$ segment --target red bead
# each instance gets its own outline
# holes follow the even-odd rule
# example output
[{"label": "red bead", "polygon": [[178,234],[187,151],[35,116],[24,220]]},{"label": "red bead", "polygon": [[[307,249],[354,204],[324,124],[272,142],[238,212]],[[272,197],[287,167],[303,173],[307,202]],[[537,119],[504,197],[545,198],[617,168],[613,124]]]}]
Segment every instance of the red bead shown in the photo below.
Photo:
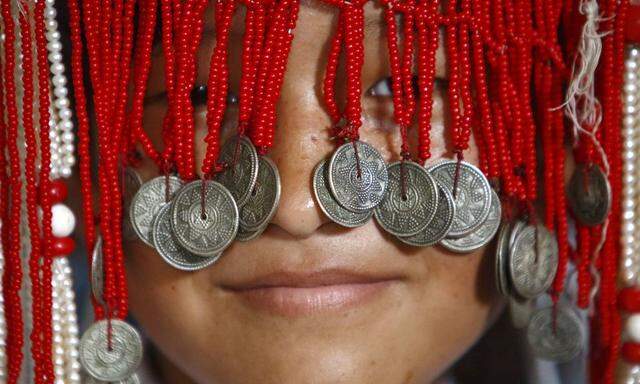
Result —
[{"label": "red bead", "polygon": [[626,312],[640,312],[640,289],[634,288],[623,288],[618,294],[618,303],[620,309]]},{"label": "red bead", "polygon": [[52,251],[52,256],[65,256],[71,254],[75,248],[75,241],[70,237],[66,237],[62,238],[54,238],[51,243]]},{"label": "red bead", "polygon": [[640,344],[636,343],[629,342],[625,342],[622,347],[622,354],[625,360],[626,360],[630,363],[636,364],[640,363]]},{"label": "red bead", "polygon": [[627,16],[626,31],[626,41],[633,43],[640,43],[640,4],[636,5],[631,5],[628,10]]},{"label": "red bead", "polygon": [[64,181],[58,179],[50,182],[49,195],[51,199],[51,204],[59,203],[67,199],[68,193],[68,189]]}]

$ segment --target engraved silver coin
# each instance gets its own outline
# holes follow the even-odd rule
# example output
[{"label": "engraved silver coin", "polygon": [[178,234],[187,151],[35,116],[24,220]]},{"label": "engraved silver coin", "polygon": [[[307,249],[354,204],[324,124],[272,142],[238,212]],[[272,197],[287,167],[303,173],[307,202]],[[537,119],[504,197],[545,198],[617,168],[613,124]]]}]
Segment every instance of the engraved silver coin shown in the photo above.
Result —
[{"label": "engraved silver coin", "polygon": [[[230,192],[220,183],[213,181],[194,181],[183,187],[176,195],[171,204],[172,228],[177,242],[185,249],[195,254],[208,257],[213,257],[229,246],[236,236],[239,224],[239,215],[238,208]],[[202,189],[204,185],[204,193]]]},{"label": "engraved silver coin", "polygon": [[181,247],[176,241],[174,235],[171,225],[171,209],[170,205],[166,205],[161,208],[156,217],[153,230],[153,240],[156,250],[166,263],[177,269],[185,271],[196,271],[208,267],[217,261],[223,253],[221,252],[214,256],[206,257],[194,254]]},{"label": "engraved silver coin", "polygon": [[516,236],[510,252],[509,269],[510,279],[517,294],[524,298],[532,299],[545,292],[552,284],[558,264],[558,248],[555,236],[550,233],[545,227],[538,225],[537,227],[531,226],[527,226],[520,231]]},{"label": "engraved silver coin", "polygon": [[[387,192],[382,202],[374,208],[374,215],[378,223],[388,232],[397,236],[412,236],[424,230],[432,220],[436,213],[438,201],[438,188],[435,181],[423,167],[413,162],[397,162],[388,166],[387,170],[388,176]],[[404,173],[404,181],[401,179]]]},{"label": "engraved silver coin", "polygon": [[221,149],[220,154],[219,161],[230,167],[217,175],[216,180],[227,188],[235,200],[238,207],[242,207],[248,200],[254,188],[258,176],[259,162],[257,153],[255,147],[247,137],[234,136],[228,140]]},{"label": "engraved silver coin", "polygon": [[447,234],[452,224],[455,213],[455,206],[451,194],[444,188],[438,185],[438,203],[435,216],[426,228],[415,235],[406,237],[398,237],[399,240],[409,245],[425,247],[434,245],[443,239]]},{"label": "engraved silver coin", "polygon": [[104,279],[103,260],[102,243],[102,239],[99,235],[95,241],[94,248],[92,253],[91,274],[91,287],[92,293],[95,299],[99,304],[104,305],[104,299],[103,295],[104,289]]},{"label": "engraved silver coin", "polygon": [[130,241],[137,239],[137,235],[132,226],[129,214],[131,203],[135,195],[142,185],[142,178],[134,168],[129,167],[125,167],[123,173],[123,216],[122,231],[123,239]]},{"label": "engraved silver coin", "polygon": [[566,362],[571,360],[579,355],[585,346],[586,340],[585,330],[576,313],[570,308],[560,305],[557,306],[555,316],[553,307],[544,308],[535,312],[531,318],[527,330],[527,340],[533,352],[537,357],[558,362]]},{"label": "engraved silver coin", "polygon": [[606,219],[609,213],[611,206],[611,189],[607,177],[598,165],[593,164],[592,166],[579,165],[574,172],[568,186],[568,201],[572,211],[577,220],[584,225],[593,226],[602,224]]},{"label": "engraved silver coin", "polygon": [[459,238],[445,238],[439,243],[447,250],[459,253],[465,253],[472,252],[488,244],[494,237],[500,225],[502,212],[500,200],[495,191],[491,190],[491,203],[490,212],[483,224],[472,232]]},{"label": "engraved silver coin", "polygon": [[505,296],[509,296],[511,291],[508,278],[508,270],[510,251],[510,236],[513,230],[514,225],[509,222],[503,222],[499,230],[496,247],[495,264],[495,270],[494,270],[496,285],[498,292]]},{"label": "engraved silver coin", "polygon": [[373,211],[369,210],[361,212],[353,212],[346,209],[337,202],[331,193],[329,189],[326,177],[326,160],[322,160],[316,167],[314,171],[313,184],[313,189],[316,200],[320,208],[325,215],[334,222],[342,226],[349,228],[353,228],[361,226],[367,223],[373,215]]},{"label": "engraved silver coin", "polygon": [[483,224],[490,211],[491,203],[491,188],[484,174],[476,167],[464,161],[460,163],[458,174],[458,179],[456,193],[453,195],[454,182],[457,165],[457,161],[446,160],[435,164],[429,168],[430,173],[437,181],[451,192],[454,197],[456,208],[456,213],[452,227],[447,236],[450,237],[460,237],[470,233]]},{"label": "engraved silver coin", "polygon": [[136,374],[134,374],[122,380],[119,380],[114,382],[110,382],[99,380],[88,375],[84,381],[85,384],[140,384],[140,380]]},{"label": "engraved silver coin", "polygon": [[518,329],[522,329],[528,326],[534,308],[532,300],[526,300],[522,301],[511,297],[509,299],[508,306],[511,322],[514,328]]},{"label": "engraved silver coin", "polygon": [[264,225],[256,230],[249,230],[245,229],[242,225],[239,227],[238,232],[236,235],[236,240],[243,242],[247,242],[256,238],[262,234],[266,229],[268,227],[268,223]]},{"label": "engraved silver coin", "polygon": [[[377,150],[368,144],[359,141],[342,144],[332,155],[327,166],[327,180],[330,191],[338,203],[348,210],[356,212],[365,212],[377,206],[384,199],[388,181],[388,175],[385,161]],[[357,147],[358,158],[356,160],[356,151]]]},{"label": "engraved silver coin", "polygon": [[133,327],[123,321],[116,319],[111,319],[111,348],[109,348],[107,336],[108,320],[100,320],[87,329],[80,340],[79,351],[80,362],[89,375],[99,380],[111,382],[123,380],[132,375],[141,363],[143,350],[141,337]]},{"label": "engraved silver coin", "polygon": [[254,231],[269,223],[275,214],[279,203],[281,192],[281,183],[279,173],[277,167],[272,160],[264,156],[260,156],[259,163],[258,176],[254,188],[246,202],[240,209],[240,217],[239,215],[240,226],[245,230]]},{"label": "engraved silver coin", "polygon": [[149,246],[153,246],[151,234],[154,219],[161,206],[166,204],[167,191],[166,188],[168,185],[169,199],[182,187],[183,183],[178,177],[172,176],[167,177],[161,176],[152,179],[142,185],[135,195],[132,201],[129,213],[131,224],[138,237]]}]

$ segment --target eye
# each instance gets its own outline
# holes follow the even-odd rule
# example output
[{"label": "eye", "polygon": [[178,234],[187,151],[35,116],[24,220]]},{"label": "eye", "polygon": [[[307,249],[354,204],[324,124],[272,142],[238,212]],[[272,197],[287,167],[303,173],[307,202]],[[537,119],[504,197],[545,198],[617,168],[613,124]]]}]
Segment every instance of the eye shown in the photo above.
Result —
[{"label": "eye", "polygon": [[[199,106],[206,105],[207,101],[207,96],[208,90],[207,85],[201,85],[196,85],[192,90],[190,95],[191,101],[194,106]],[[232,91],[228,89],[227,96],[227,105],[234,105],[238,103],[238,96]]]},{"label": "eye", "polygon": [[[377,81],[373,86],[368,89],[367,94],[374,97],[393,97],[392,78],[390,77],[386,77]],[[412,78],[412,89],[416,99],[419,95],[419,91],[418,76],[414,75]]]}]

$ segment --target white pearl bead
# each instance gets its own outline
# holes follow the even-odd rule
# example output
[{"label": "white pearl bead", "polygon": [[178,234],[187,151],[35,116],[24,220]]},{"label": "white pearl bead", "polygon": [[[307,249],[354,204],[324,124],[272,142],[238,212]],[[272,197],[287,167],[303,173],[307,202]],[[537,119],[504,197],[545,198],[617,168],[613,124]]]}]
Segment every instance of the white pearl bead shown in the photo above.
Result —
[{"label": "white pearl bead", "polygon": [[58,97],[55,102],[55,106],[59,109],[64,108],[68,108],[70,105],[70,100],[66,97]]},{"label": "white pearl bead", "polygon": [[53,74],[58,75],[64,74],[65,68],[64,64],[60,63],[55,63],[50,66],[50,70]]},{"label": "white pearl bead", "polygon": [[50,52],[60,52],[62,49],[62,44],[58,41],[50,41],[47,45],[47,50]]},{"label": "white pearl bead", "polygon": [[68,88],[66,87],[54,87],[54,96],[60,98],[66,98],[68,95]]},{"label": "white pearl bead", "polygon": [[67,168],[62,168],[60,171],[60,175],[61,173],[62,177],[67,178],[71,176],[72,172],[72,170],[70,168],[66,167]]},{"label": "white pearl bead", "polygon": [[58,127],[62,130],[67,131],[73,131],[73,123],[71,120],[67,119],[62,119],[59,123]]},{"label": "white pearl bead", "polygon": [[640,313],[635,313],[630,316],[627,320],[626,325],[626,330],[629,337],[633,342],[640,342]]},{"label": "white pearl bead", "polygon": [[59,112],[59,115],[61,119],[65,119],[67,120],[71,119],[72,115],[72,111],[68,108],[61,108]]},{"label": "white pearl bead", "polygon": [[75,227],[76,221],[75,217],[73,213],[66,205],[62,204],[54,204],[51,209],[52,213],[52,217],[51,228],[53,235],[57,237],[66,237],[70,235],[73,231]]},{"label": "white pearl bead", "polygon": [[56,12],[55,8],[51,7],[47,7],[45,11],[45,18],[50,19],[55,19],[57,13]]}]

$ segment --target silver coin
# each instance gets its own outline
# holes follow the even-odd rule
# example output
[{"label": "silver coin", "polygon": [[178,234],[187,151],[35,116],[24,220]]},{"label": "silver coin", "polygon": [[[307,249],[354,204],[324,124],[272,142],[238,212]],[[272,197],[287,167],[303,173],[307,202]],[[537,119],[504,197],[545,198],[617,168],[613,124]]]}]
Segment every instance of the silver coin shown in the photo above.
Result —
[{"label": "silver coin", "polygon": [[91,287],[92,293],[95,299],[99,304],[104,305],[104,299],[103,295],[104,289],[104,279],[103,260],[102,243],[102,239],[99,235],[95,242],[94,248],[92,253],[91,274]]},{"label": "silver coin", "polygon": [[234,136],[227,141],[220,151],[219,161],[230,167],[217,175],[216,180],[227,188],[235,200],[238,207],[242,207],[248,200],[254,188],[258,176],[259,162],[257,153],[255,147],[247,137]]},{"label": "silver coin", "polygon": [[558,264],[558,248],[555,236],[550,233],[545,227],[538,225],[537,227],[531,226],[525,226],[516,236],[510,254],[509,267],[510,279],[517,294],[524,298],[532,299],[545,292],[552,284]]},{"label": "silver coin", "polygon": [[242,227],[242,224],[239,228],[236,236],[236,240],[243,242],[247,242],[256,238],[262,234],[266,229],[268,227],[268,223],[261,227],[256,230],[248,230]]},{"label": "silver coin", "polygon": [[584,347],[586,340],[585,331],[578,316],[572,309],[560,305],[556,307],[555,317],[553,307],[544,308],[535,312],[531,318],[527,330],[527,340],[533,352],[537,357],[558,362],[566,362],[571,360],[579,355]]},{"label": "silver coin", "polygon": [[319,207],[326,216],[334,222],[342,226],[349,228],[359,227],[367,223],[373,215],[373,210],[368,210],[361,212],[353,212],[344,208],[338,203],[330,192],[326,177],[327,173],[326,165],[327,161],[323,159],[315,168],[313,178],[313,189],[315,197]]},{"label": "silver coin", "polygon": [[[429,225],[436,213],[438,201],[438,188],[435,181],[423,167],[413,162],[397,162],[388,166],[387,170],[388,176],[387,192],[382,202],[374,208],[374,215],[378,223],[388,232],[397,236],[411,236],[423,231]],[[402,178],[404,172],[404,187]]]},{"label": "silver coin", "polygon": [[568,201],[572,211],[577,220],[584,225],[593,226],[602,224],[606,219],[609,213],[611,206],[611,189],[607,177],[598,165],[594,164],[590,166],[582,165],[577,166],[568,185]]},{"label": "silver coin", "polygon": [[511,233],[513,232],[514,225],[509,222],[503,222],[500,229],[499,229],[496,247],[495,264],[495,270],[494,270],[496,285],[498,292],[505,296],[509,296],[511,291],[508,278],[508,270],[510,246],[509,242]]},{"label": "silver coin", "polygon": [[490,212],[483,224],[472,232],[459,238],[445,238],[439,243],[447,250],[459,253],[465,253],[472,252],[488,244],[494,237],[500,225],[502,212],[500,200],[495,191],[491,190],[491,203]]},{"label": "silver coin", "polygon": [[[235,237],[239,226],[239,215],[238,208],[230,192],[220,183],[213,181],[194,181],[182,188],[176,195],[171,205],[172,226],[176,240],[185,249],[195,254],[208,257],[212,257],[218,254],[231,244]],[[202,189],[205,185],[204,197]]]},{"label": "silver coin", "polygon": [[456,161],[447,160],[437,163],[429,168],[430,173],[437,181],[451,192],[454,197],[456,208],[456,213],[452,227],[448,234],[448,237],[460,237],[470,233],[483,224],[490,211],[491,203],[491,188],[484,174],[476,167],[464,161],[460,163],[458,174],[458,179],[456,193],[453,195],[454,182],[457,165]]},{"label": "silver coin", "polygon": [[526,228],[527,225],[525,221],[519,220],[518,220],[514,223],[513,223],[510,231],[509,236],[508,244],[509,252],[511,252],[517,235],[521,232],[522,229]]},{"label": "silver coin", "polygon": [[129,167],[125,167],[123,173],[123,216],[122,231],[123,239],[130,241],[137,239],[137,235],[132,226],[129,214],[131,203],[135,195],[142,185],[142,178],[134,168]]},{"label": "silver coin", "polygon": [[155,219],[152,238],[156,249],[166,263],[177,269],[185,271],[196,271],[208,267],[217,261],[223,253],[221,252],[214,256],[206,257],[194,254],[184,249],[176,242],[171,225],[171,209],[170,205],[165,205],[159,211]]},{"label": "silver coin", "polygon": [[425,229],[415,235],[406,237],[398,237],[399,240],[409,245],[425,247],[434,245],[443,239],[447,234],[452,224],[455,213],[455,206],[451,194],[444,188],[438,185],[438,203],[436,213],[433,219]]},{"label": "silver coin", "polygon": [[168,185],[169,199],[182,187],[183,183],[178,177],[172,176],[167,177],[161,176],[152,179],[142,185],[133,198],[132,201],[129,214],[131,223],[134,230],[140,239],[148,245],[153,246],[151,236],[151,232],[154,219],[161,206],[167,204],[167,193],[166,188]]},{"label": "silver coin", "polygon": [[239,219],[241,227],[249,231],[254,231],[269,223],[275,214],[278,208],[281,192],[281,183],[279,173],[277,167],[272,160],[264,156],[260,156],[259,161],[258,177],[253,190],[246,202],[240,209],[240,214]]},{"label": "silver coin", "polygon": [[109,382],[96,379],[88,375],[84,381],[85,384],[140,384],[140,380],[136,374],[134,374],[122,380],[120,380],[113,382]]},{"label": "silver coin", "polygon": [[[384,199],[388,181],[387,167],[384,160],[378,151],[370,145],[360,141],[356,141],[343,144],[333,153],[328,164],[327,175],[327,180],[330,191],[338,203],[348,210],[356,212],[365,212],[377,206]],[[356,152],[354,148],[357,148],[358,160],[356,162]],[[358,176],[358,164],[361,172]]]},{"label": "silver coin", "polygon": [[109,348],[107,336],[108,320],[100,320],[87,329],[80,340],[79,351],[80,362],[89,375],[99,380],[111,382],[123,380],[134,374],[142,359],[142,341],[140,336],[134,328],[123,321],[116,319],[111,319],[111,348]]},{"label": "silver coin", "polygon": [[508,303],[510,319],[512,324],[514,328],[518,329],[522,329],[526,327],[529,323],[533,310],[533,302],[530,300],[526,300],[522,301],[511,297]]}]

